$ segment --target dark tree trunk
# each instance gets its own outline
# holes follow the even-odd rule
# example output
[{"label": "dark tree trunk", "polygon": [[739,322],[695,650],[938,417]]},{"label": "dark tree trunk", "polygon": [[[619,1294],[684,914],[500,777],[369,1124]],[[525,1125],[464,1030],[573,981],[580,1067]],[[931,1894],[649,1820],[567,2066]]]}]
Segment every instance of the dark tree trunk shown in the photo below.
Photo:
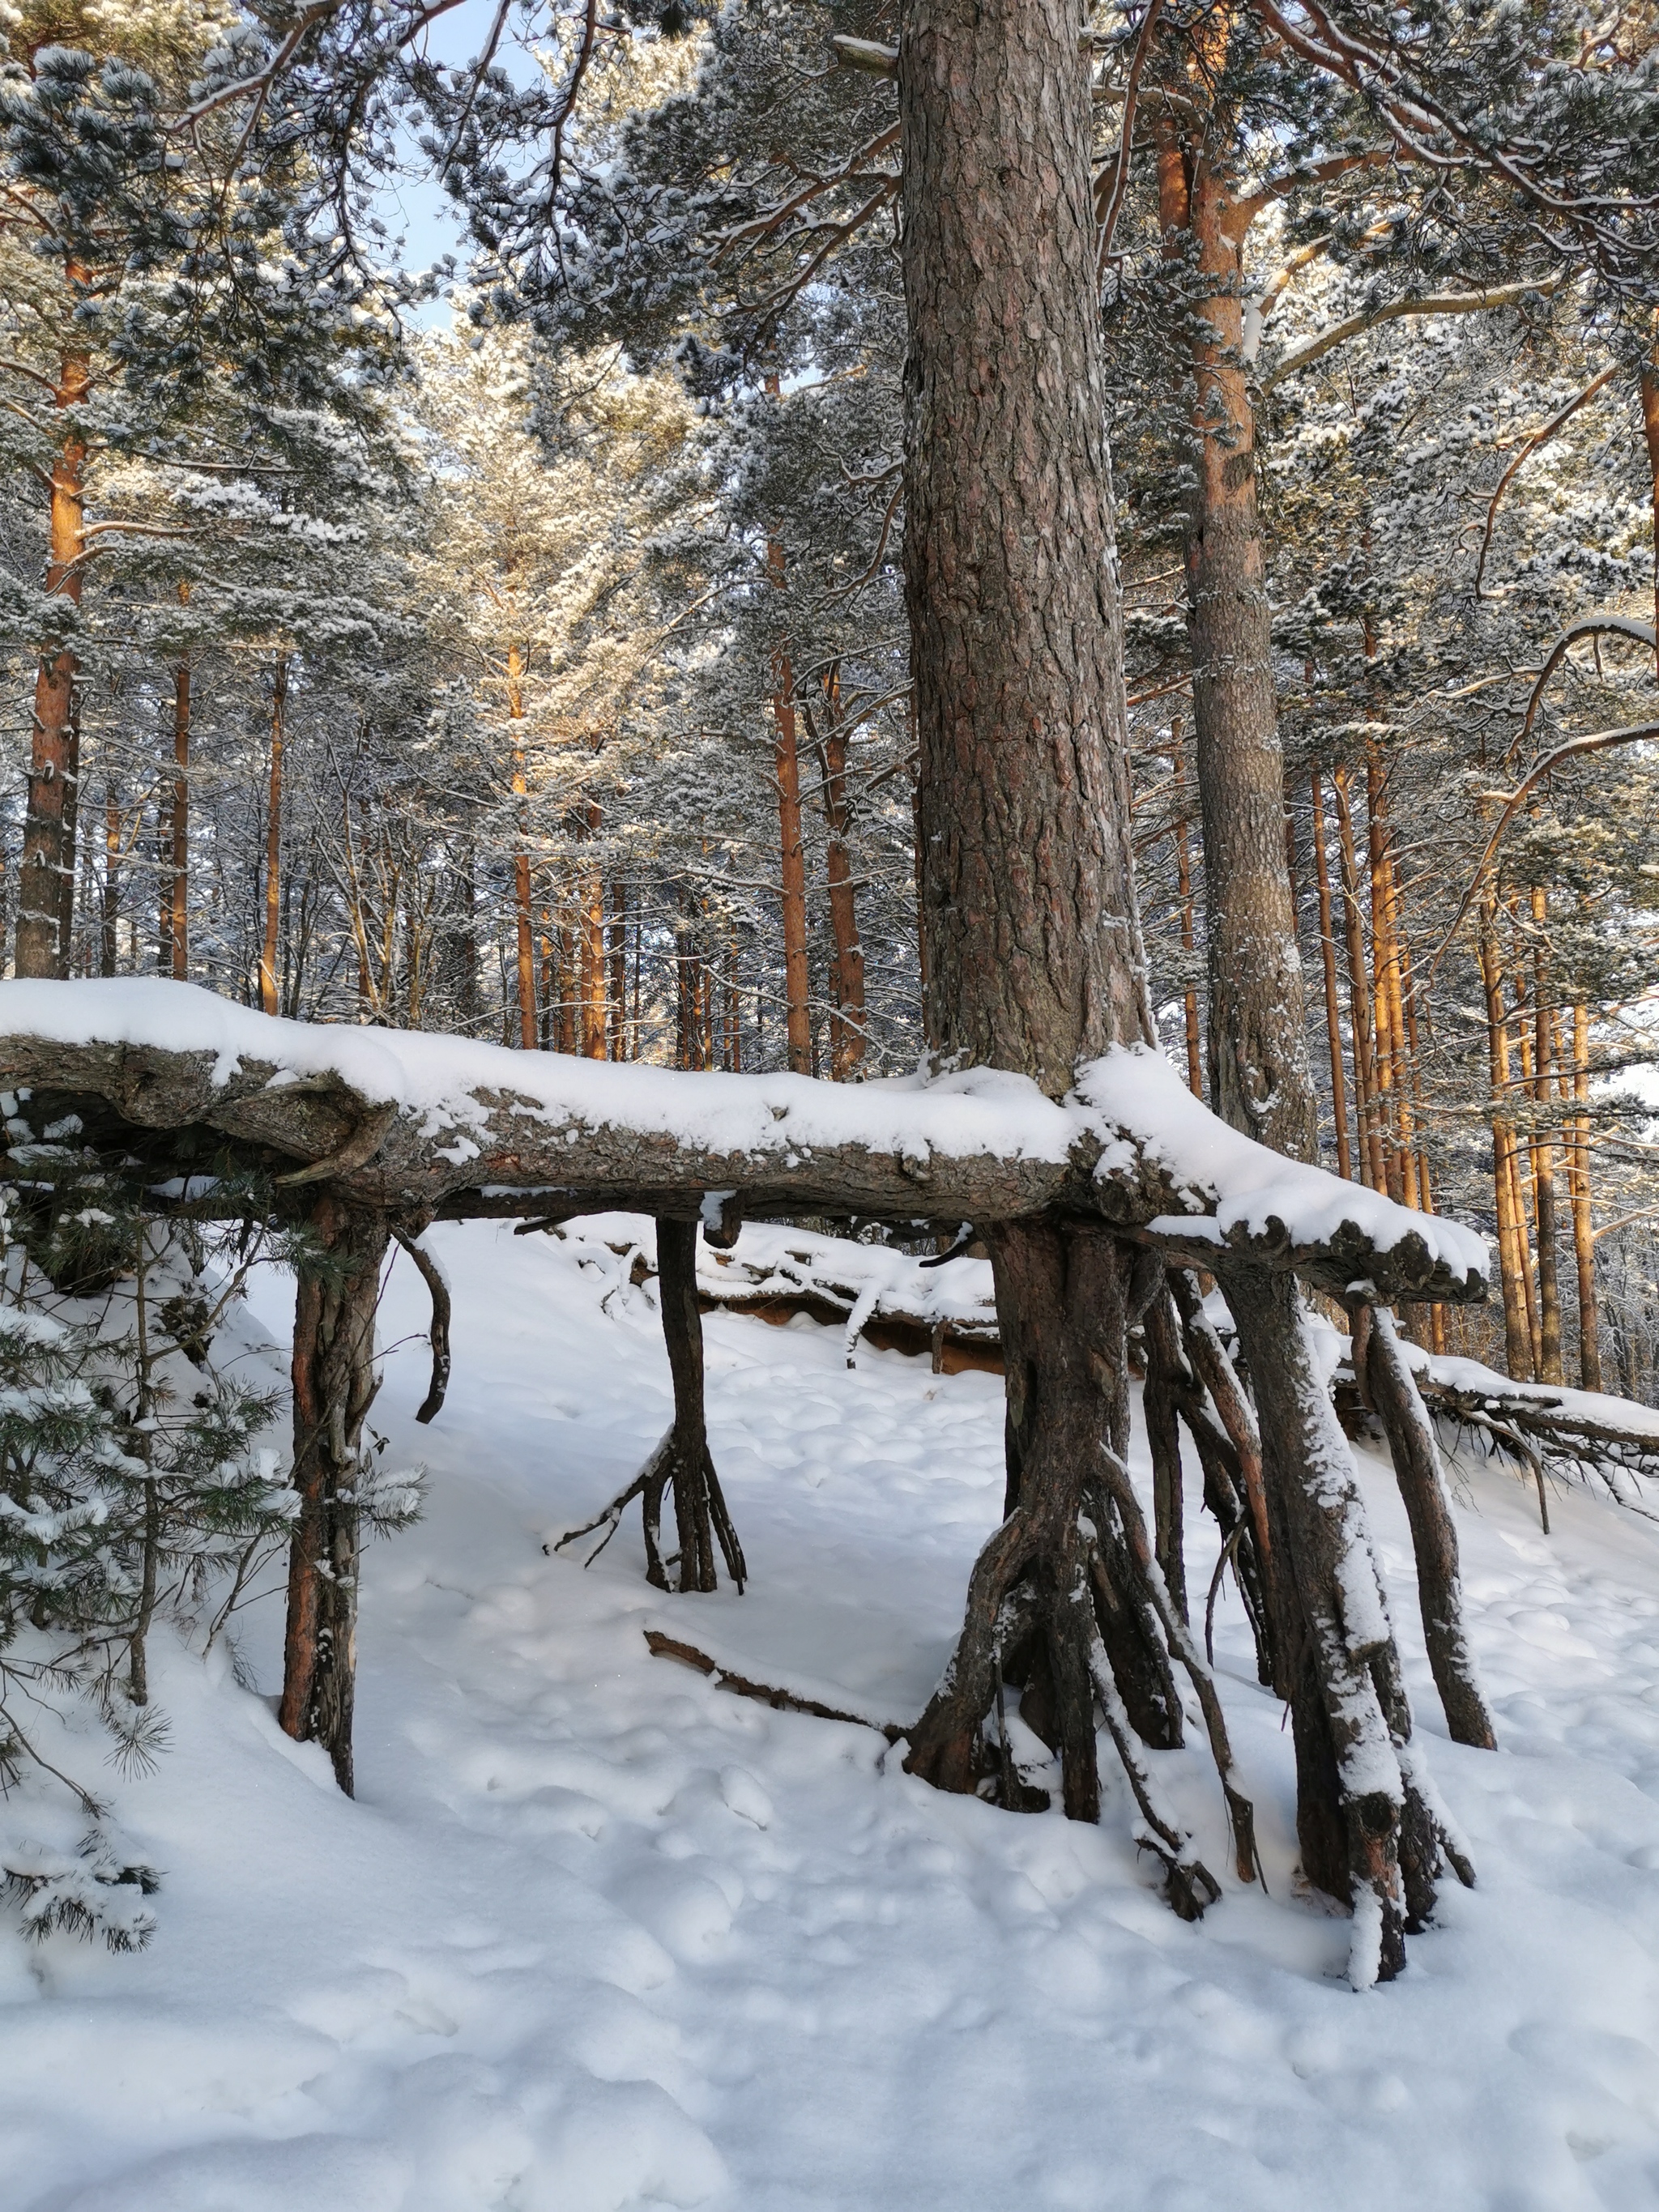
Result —
[{"label": "dark tree trunk", "polygon": [[295,1480],[302,1503],[291,1543],[281,1726],[295,1739],[319,1741],[330,1755],[341,1789],[349,1796],[354,1787],[351,1734],[354,1704],[362,1425],[379,1383],[374,1369],[375,1309],[388,1232],[384,1217],[352,1211],[333,1197],[324,1197],[312,1212],[312,1226],[324,1249],[318,1267],[301,1273],[298,1283],[293,1356]]},{"label": "dark tree trunk", "polygon": [[[715,1545],[739,1591],[744,1587],[748,1571],[709,1451],[706,1426],[702,1334],[696,1274],[696,1223],[663,1218],[657,1222],[659,1297],[674,1395],[674,1416],[670,1428],[637,1475],[595,1520],[563,1535],[553,1548],[557,1551],[601,1528],[606,1532],[587,1563],[608,1543],[625,1509],[636,1497],[641,1499],[648,1582],[659,1589],[708,1594],[718,1587]],[[660,1532],[665,1494],[673,1499],[678,1553],[664,1561]],[[671,1585],[667,1568],[678,1564],[678,1578]]]}]

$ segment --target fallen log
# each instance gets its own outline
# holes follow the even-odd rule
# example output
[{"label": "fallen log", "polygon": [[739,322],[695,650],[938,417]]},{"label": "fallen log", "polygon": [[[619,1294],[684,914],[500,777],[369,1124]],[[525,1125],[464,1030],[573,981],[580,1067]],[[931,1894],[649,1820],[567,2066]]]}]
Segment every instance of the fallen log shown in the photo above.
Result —
[{"label": "fallen log", "polygon": [[[0,984],[0,1102],[11,1179],[40,1194],[94,1167],[139,1186],[150,1206],[283,1222],[325,1204],[352,1249],[434,1218],[507,1218],[544,1224],[613,1207],[647,1212],[731,1246],[740,1218],[859,1217],[953,1235],[971,1221],[992,1252],[1001,1328],[1016,1347],[1009,1423],[1011,1516],[981,1555],[952,1675],[912,1732],[908,1766],[949,1789],[976,1786],[1006,1670],[1060,1755],[1066,1811],[1084,1819],[1099,1811],[1094,1708],[1103,1707],[1176,1909],[1197,1913],[1218,1892],[1171,1809],[1161,1807],[1145,1747],[1181,1741],[1169,1639],[1184,1637],[1179,1610],[1150,1587],[1157,1566],[1098,1480],[1080,1493],[1109,1409],[1114,1452],[1127,1449],[1126,1322],[1148,1252],[1250,1279],[1281,1329],[1297,1330],[1292,1275],[1337,1295],[1361,1280],[1378,1299],[1463,1302],[1485,1295],[1486,1247],[1468,1231],[1276,1155],[1218,1122],[1149,1046],[1116,1046],[1085,1066],[1060,1101],[1024,1077],[977,1067],[847,1086],[790,1075],[695,1074],[500,1048],[441,1036],[280,1022],[186,985],[136,980]],[[372,1339],[312,1328],[320,1349],[307,1433],[329,1438],[307,1558],[295,1557],[285,1724],[322,1736],[348,1789],[355,1588],[354,1467]],[[1391,1679],[1375,1690],[1404,1783],[1374,1851],[1359,1835],[1382,1812],[1344,1782],[1323,1810],[1352,1832],[1314,1875],[1366,1902],[1368,1973],[1397,1965],[1400,1929],[1425,1912],[1440,1843],[1410,1784],[1410,1716]],[[1330,1647],[1317,1605],[1302,1629],[1319,1654],[1295,1701],[1346,1697],[1353,1653]],[[310,1622],[325,1569],[341,1579],[337,1616]],[[1304,1453],[1282,1477],[1321,1485],[1325,1471]],[[1244,1804],[1229,1799],[1243,1875]]]},{"label": "fallen log", "polygon": [[749,1218],[854,1215],[947,1229],[1044,1216],[1097,1218],[1181,1258],[1212,1266],[1218,1250],[1272,1272],[1292,1272],[1336,1294],[1364,1278],[1389,1302],[1465,1302],[1485,1296],[1485,1246],[1456,1224],[1406,1212],[1377,1194],[1285,1160],[1229,1130],[1194,1100],[1162,1056],[1144,1048],[1117,1048],[1083,1071],[1072,1097],[1056,1103],[1025,1079],[983,1068],[847,1085],[786,1074],[694,1073],[507,1049],[442,1036],[278,1021],[188,985],[152,978],[0,984],[0,1091],[32,1094],[30,1138],[10,1149],[12,1174],[51,1181],[53,1146],[36,1133],[73,1124],[74,1141],[157,1182],[196,1177],[198,1207],[210,1206],[210,1178],[255,1171],[270,1178],[273,1213],[290,1204],[280,1185],[296,1164],[348,1205],[388,1217],[567,1218],[611,1208],[719,1223],[736,1192]]}]

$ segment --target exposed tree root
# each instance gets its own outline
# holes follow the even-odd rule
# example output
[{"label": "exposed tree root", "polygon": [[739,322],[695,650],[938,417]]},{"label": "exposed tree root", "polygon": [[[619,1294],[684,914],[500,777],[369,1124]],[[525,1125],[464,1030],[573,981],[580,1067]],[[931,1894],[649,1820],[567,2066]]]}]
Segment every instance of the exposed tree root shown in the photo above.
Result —
[{"label": "exposed tree root", "polygon": [[297,1741],[319,1741],[330,1755],[340,1788],[353,1792],[352,1720],[354,1706],[362,1425],[379,1383],[374,1370],[374,1318],[387,1234],[384,1216],[359,1212],[330,1194],[317,1200],[310,1222],[327,1255],[323,1265],[299,1278],[292,1362],[295,1437],[294,1482],[301,1503],[291,1540],[280,1725]]},{"label": "exposed tree root", "polygon": [[1355,1918],[1349,1973],[1357,1988],[1394,1978],[1406,1964],[1405,1937],[1432,1917],[1437,1876],[1447,1864],[1467,1885],[1474,1881],[1472,1864],[1432,1793],[1413,1734],[1396,1647],[1350,1456],[1316,1359],[1296,1284],[1262,1269],[1228,1267],[1222,1279],[1257,1392],[1275,1571],[1272,1581],[1276,1649],[1288,1674],[1297,1772],[1297,1827],[1304,1870],[1311,1884],[1352,1905]]},{"label": "exposed tree root", "polygon": [[[659,1589],[708,1594],[718,1587],[715,1545],[739,1591],[744,1587],[748,1571],[709,1451],[706,1430],[702,1336],[696,1277],[696,1224],[661,1218],[657,1224],[661,1315],[674,1391],[674,1420],[637,1475],[592,1521],[562,1535],[550,1549],[559,1551],[601,1528],[605,1532],[586,1564],[591,1564],[611,1540],[628,1505],[640,1498],[648,1581]],[[664,1495],[672,1496],[678,1551],[665,1560],[660,1543]],[[678,1583],[670,1583],[667,1567],[678,1565]]]},{"label": "exposed tree root", "polygon": [[1496,1741],[1491,1717],[1480,1688],[1463,1617],[1457,1538],[1434,1430],[1398,1340],[1390,1312],[1355,1301],[1352,1306],[1355,1372],[1383,1426],[1412,1531],[1425,1644],[1450,1735],[1455,1742],[1492,1749]]},{"label": "exposed tree root", "polygon": [[906,1768],[944,1789],[970,1792],[985,1778],[1000,1783],[1003,1802],[1015,1802],[1000,1709],[1002,1679],[1024,1684],[1020,1715],[1060,1757],[1064,1809],[1071,1818],[1097,1820],[1100,1808],[1096,1709],[1099,1703],[1141,1813],[1140,1839],[1161,1858],[1173,1908],[1194,1917],[1220,1891],[1159,1799],[1145,1753],[1180,1744],[1182,1717],[1170,1661],[1172,1650],[1194,1680],[1227,1788],[1241,1879],[1253,1878],[1255,1854],[1248,1804],[1236,1787],[1218,1699],[1166,1586],[1123,1467],[1128,1414],[1126,1339],[1133,1252],[1102,1228],[1080,1224],[1015,1223],[989,1231],[1007,1361],[1007,1516],[981,1551],[970,1577],[963,1630],[945,1677],[911,1735]]}]

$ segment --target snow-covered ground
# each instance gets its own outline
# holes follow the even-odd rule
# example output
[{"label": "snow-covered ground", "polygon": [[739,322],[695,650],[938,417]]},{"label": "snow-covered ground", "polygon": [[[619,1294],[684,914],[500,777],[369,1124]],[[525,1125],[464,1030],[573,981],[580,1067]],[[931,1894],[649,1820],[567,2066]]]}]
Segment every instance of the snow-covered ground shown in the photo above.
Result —
[{"label": "snow-covered ground", "polygon": [[[156,1657],[173,1746],[153,1778],[112,1785],[124,1834],[166,1872],[155,1943],[137,1958],[0,1933],[0,2208],[26,2212],[586,2212],[664,2204],[744,2212],[975,2212],[975,2208],[1500,2212],[1659,2205],[1659,1528],[1580,1493],[1558,1498],[1546,1541],[1528,1491],[1498,1469],[1474,1468],[1459,1520],[1477,1645],[1504,1741],[1496,1757],[1447,1743],[1423,1666],[1403,1518],[1383,1467],[1364,1468],[1437,1780],[1478,1855],[1480,1889],[1452,1891],[1397,1985],[1357,1997],[1342,1979],[1347,1929],[1293,1894],[1290,1747],[1279,1707],[1255,1683],[1241,1617],[1224,1607],[1217,1645],[1239,1759],[1255,1796],[1271,1896],[1237,1886],[1197,1928],[1171,1917],[1128,1840],[1131,1812],[1108,1746],[1101,1827],[1004,1814],[915,1784],[872,1730],[763,1709],[647,1653],[641,1630],[659,1622],[751,1672],[878,1716],[915,1717],[949,1647],[969,1564],[1000,1504],[1000,1384],[866,1348],[848,1372],[839,1331],[718,1315],[708,1322],[712,1438],[755,1579],[745,1597],[662,1598],[643,1584],[636,1516],[589,1571],[542,1540],[602,1504],[660,1433],[668,1387],[653,1309],[567,1245],[481,1224],[430,1232],[456,1286],[455,1380],[434,1430],[411,1425],[425,1383],[424,1291],[400,1261],[382,1306],[387,1380],[374,1419],[433,1474],[427,1521],[370,1554],[362,1616],[357,1802],[337,1796],[322,1758],[277,1733],[268,1699],[175,1644]],[[1214,1779],[1198,1750],[1159,1761],[1218,1875],[1228,1864]],[[243,1668],[269,1692],[281,1625],[275,1603],[244,1631]],[[1207,1584],[1212,1532],[1192,1504],[1191,1582]],[[258,1288],[254,1321],[281,1335],[284,1285]]]}]

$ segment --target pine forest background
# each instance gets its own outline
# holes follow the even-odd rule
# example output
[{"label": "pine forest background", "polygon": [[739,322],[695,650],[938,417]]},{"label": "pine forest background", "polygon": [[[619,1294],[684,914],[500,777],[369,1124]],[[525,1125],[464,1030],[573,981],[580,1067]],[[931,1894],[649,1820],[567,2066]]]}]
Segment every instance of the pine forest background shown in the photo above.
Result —
[{"label": "pine forest background", "polygon": [[[734,0],[710,21],[671,6],[576,56],[581,22],[501,21],[517,59],[473,82],[400,48],[403,91],[342,163],[300,130],[265,137],[211,88],[246,73],[258,27],[201,0],[7,8],[0,221],[0,916],[6,971],[170,975],[295,1018],[437,1030],[596,1057],[860,1079],[912,1068],[924,1050],[901,489],[902,350],[889,10]],[[1273,692],[1255,705],[1284,750],[1282,836],[1294,884],[1304,976],[1285,986],[1316,1072],[1324,1164],[1494,1234],[1504,1296],[1480,1312],[1424,1315],[1424,1340],[1528,1376],[1652,1398],[1659,1386],[1659,1195],[1650,1101],[1659,780],[1650,744],[1583,748],[1533,782],[1483,873],[1509,793],[1572,740],[1652,722],[1659,392],[1649,324],[1544,228],[1390,157],[1357,101],[1240,16],[1165,10],[1166,52],[1106,8],[1095,13],[1103,262],[1142,920],[1166,1048],[1207,1097],[1206,854],[1195,763],[1188,550],[1209,449],[1222,455],[1250,589],[1266,599]],[[468,262],[437,283],[409,276],[383,227],[385,174],[420,145],[468,206]],[[25,865],[29,764],[42,732],[58,749],[58,860]],[[584,96],[533,167],[517,156],[516,119],[580,59]],[[1176,125],[1200,97],[1227,118],[1226,158],[1182,165]],[[1628,10],[1600,31],[1621,68],[1650,48],[1648,19]],[[1125,67],[1146,64],[1139,139],[1115,146]],[[1462,18],[1474,67],[1505,36],[1498,17]],[[865,68],[836,66],[833,38],[868,41]]]}]

